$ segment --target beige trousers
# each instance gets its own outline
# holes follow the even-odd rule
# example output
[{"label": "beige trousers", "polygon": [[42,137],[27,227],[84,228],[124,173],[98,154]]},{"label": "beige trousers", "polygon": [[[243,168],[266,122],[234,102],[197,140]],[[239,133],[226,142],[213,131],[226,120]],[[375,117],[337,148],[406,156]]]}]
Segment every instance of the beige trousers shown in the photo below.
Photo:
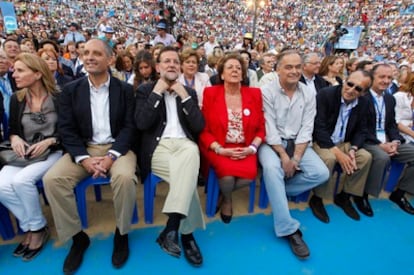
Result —
[{"label": "beige trousers", "polygon": [[[74,189],[78,182],[90,175],[82,166],[73,162],[69,154],[65,154],[62,158],[52,166],[43,178],[46,194],[50,204],[59,239],[63,242],[65,242],[82,230],[80,219],[78,214]],[[121,235],[128,233],[130,229],[134,206],[136,202],[136,187],[137,179],[135,175],[136,163],[136,156],[131,150],[126,155],[120,156],[113,164],[109,172],[111,179],[110,185],[112,189],[116,223]],[[90,156],[104,156],[112,146],[110,145],[90,145],[87,149]]]},{"label": "beige trousers", "polygon": [[197,190],[197,181],[200,163],[200,154],[197,144],[186,138],[170,138],[166,139],[162,139],[154,151],[151,164],[152,173],[158,176],[169,183],[169,190],[162,211],[164,213],[180,213],[186,217],[181,220],[180,229],[180,233],[185,234],[192,233],[197,227],[205,229],[205,224]]},{"label": "beige trousers", "polygon": [[[372,160],[370,153],[363,149],[360,149],[355,153],[358,170],[351,175],[347,175],[346,173],[341,173],[339,184],[337,188],[337,193],[340,193],[342,190],[347,193],[358,196],[362,196]],[[314,194],[319,197],[327,199],[332,199],[334,195],[336,179],[333,175],[333,170],[336,163],[337,162],[334,154],[328,149],[320,148],[318,144],[314,142],[313,147],[314,150],[324,162],[328,168],[331,174],[330,179],[325,183],[313,189]],[[348,152],[351,146],[349,142],[336,145],[342,152]]]}]

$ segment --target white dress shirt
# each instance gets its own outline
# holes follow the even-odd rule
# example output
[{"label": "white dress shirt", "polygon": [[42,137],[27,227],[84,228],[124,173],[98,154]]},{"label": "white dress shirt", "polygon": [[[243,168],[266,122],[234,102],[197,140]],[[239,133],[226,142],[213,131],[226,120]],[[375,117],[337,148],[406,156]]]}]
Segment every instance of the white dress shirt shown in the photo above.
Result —
[{"label": "white dress shirt", "polygon": [[[165,92],[164,95],[164,99],[166,107],[166,115],[167,119],[166,126],[163,132],[162,137],[163,138],[186,138],[186,135],[180,123],[178,115],[177,108],[176,98],[178,95],[174,92]],[[191,98],[189,97],[184,100]]]},{"label": "white dress shirt", "polygon": [[292,98],[290,99],[281,87],[279,80],[276,80],[261,86],[263,99],[266,130],[266,140],[269,145],[282,145],[282,139],[295,139],[295,144],[311,142],[314,124],[314,119],[316,115],[316,98],[306,85],[300,82],[298,83],[297,88]]}]

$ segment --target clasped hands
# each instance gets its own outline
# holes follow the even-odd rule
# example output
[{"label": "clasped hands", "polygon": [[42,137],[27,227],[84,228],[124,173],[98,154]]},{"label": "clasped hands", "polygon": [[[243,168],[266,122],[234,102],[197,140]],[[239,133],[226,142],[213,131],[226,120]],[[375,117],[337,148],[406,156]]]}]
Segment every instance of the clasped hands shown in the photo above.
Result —
[{"label": "clasped hands", "polygon": [[396,142],[388,142],[380,144],[379,145],[390,157],[398,154],[398,148],[399,144]]},{"label": "clasped hands", "polygon": [[249,155],[254,154],[254,150],[249,147],[237,147],[235,148],[220,148],[220,155],[222,155],[234,160],[240,160],[245,158]]},{"label": "clasped hands", "polygon": [[113,164],[113,160],[108,156],[101,156],[97,157],[89,157],[85,159],[80,162],[81,164],[88,173],[91,174],[93,178],[102,177],[106,177],[108,172]]},{"label": "clasped hands", "polygon": [[342,169],[347,175],[351,175],[358,170],[357,163],[356,164],[355,150],[350,150],[348,153],[348,154],[341,152],[337,153],[335,156],[337,161],[340,165]]},{"label": "clasped hands", "polygon": [[16,155],[22,158],[28,158],[26,159],[35,158],[41,155],[50,146],[54,143],[52,138],[45,139],[41,141],[34,144],[30,145],[24,140],[18,136],[15,136],[11,137],[11,146]]},{"label": "clasped hands", "polygon": [[183,100],[189,96],[186,90],[182,84],[176,80],[171,82],[168,82],[161,78],[157,81],[157,82],[153,89],[154,92],[161,95],[166,91],[170,92],[175,91],[179,97]]}]

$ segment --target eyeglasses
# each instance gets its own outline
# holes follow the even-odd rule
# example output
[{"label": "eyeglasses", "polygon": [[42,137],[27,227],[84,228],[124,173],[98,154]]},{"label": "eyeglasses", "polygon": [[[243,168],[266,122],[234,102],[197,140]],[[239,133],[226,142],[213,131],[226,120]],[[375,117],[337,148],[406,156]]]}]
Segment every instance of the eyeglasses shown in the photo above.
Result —
[{"label": "eyeglasses", "polygon": [[365,89],[359,86],[358,86],[352,82],[348,81],[346,81],[346,85],[350,88],[354,88],[356,91],[360,93],[364,91]]}]

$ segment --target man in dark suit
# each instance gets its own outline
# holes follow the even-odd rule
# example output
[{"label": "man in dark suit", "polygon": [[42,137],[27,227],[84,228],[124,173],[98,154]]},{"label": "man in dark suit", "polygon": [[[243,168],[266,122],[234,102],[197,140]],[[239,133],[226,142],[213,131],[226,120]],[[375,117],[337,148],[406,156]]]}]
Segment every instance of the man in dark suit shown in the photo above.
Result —
[{"label": "man in dark suit", "polygon": [[146,178],[150,171],[169,183],[170,188],[162,211],[169,217],[166,226],[157,239],[160,246],[166,253],[176,257],[181,256],[181,248],[178,242],[178,232],[181,232],[181,243],[184,250],[184,254],[189,263],[194,266],[200,266],[202,262],[202,255],[192,233],[198,226],[204,229],[205,225],[197,191],[197,183],[200,161],[199,150],[196,141],[204,126],[204,120],[198,105],[196,91],[182,85],[177,81],[180,71],[180,61],[179,56],[175,48],[169,46],[162,49],[157,59],[156,69],[160,74],[160,79],[155,83],[141,85],[136,93],[136,107],[135,118],[137,127],[141,132],[141,138],[139,160],[142,180]]},{"label": "man in dark suit", "polygon": [[[349,195],[362,196],[369,171],[371,163],[371,156],[366,150],[362,149],[365,138],[367,101],[364,97],[360,97],[364,91],[369,89],[371,82],[371,78],[370,74],[364,71],[357,71],[350,74],[345,84],[322,89],[317,96],[317,116],[316,114],[313,136],[314,143],[313,147],[315,151],[325,163],[331,172],[330,180],[323,184],[313,189],[314,194],[310,199],[309,204],[314,215],[323,222],[328,223],[329,217],[323,205],[322,198],[331,199],[334,195],[334,203],[343,209],[346,214],[353,219],[358,220],[360,219],[359,215],[352,205]],[[342,169],[341,179],[338,187],[335,189],[335,179],[332,175],[336,162],[340,165]],[[336,189],[339,194],[334,194]]]},{"label": "man in dark suit", "polygon": [[372,73],[373,75],[373,83],[371,89],[365,96],[369,102],[367,120],[367,126],[368,132],[364,147],[368,151],[372,154],[373,161],[370,172],[367,179],[363,199],[360,203],[367,208],[371,208],[368,199],[368,194],[377,197],[380,193],[384,180],[383,173],[390,161],[392,159],[405,164],[405,168],[400,178],[396,189],[391,194],[389,198],[403,210],[408,213],[414,215],[414,209],[405,197],[405,192],[414,193],[414,147],[410,144],[404,144],[405,140],[400,134],[395,119],[395,107],[396,103],[394,97],[386,92],[392,81],[392,69],[390,65],[384,64],[378,64],[373,67]]},{"label": "man in dark suit", "polygon": [[71,249],[65,260],[63,268],[64,273],[72,273],[76,271],[82,262],[83,256],[90,243],[88,235],[82,229],[77,210],[75,196],[73,190],[78,182],[88,176],[99,177],[111,177],[116,223],[112,261],[114,267],[119,268],[125,263],[129,255],[128,234],[136,200],[136,187],[137,179],[135,175],[136,163],[136,155],[130,150],[135,131],[133,119],[134,107],[133,90],[131,86],[109,75],[108,70],[112,55],[112,51],[106,43],[98,39],[92,39],[86,43],[84,54],[84,64],[89,76],[70,83],[64,87],[59,99],[58,127],[62,142],[67,152],[48,172],[43,179],[59,238],[64,242],[72,237],[73,243]]},{"label": "man in dark suit", "polygon": [[312,52],[311,53],[305,54],[303,58],[303,64],[302,75],[300,81],[306,85],[316,94],[322,89],[329,86],[328,82],[318,75],[321,63],[321,59],[318,53]]}]

